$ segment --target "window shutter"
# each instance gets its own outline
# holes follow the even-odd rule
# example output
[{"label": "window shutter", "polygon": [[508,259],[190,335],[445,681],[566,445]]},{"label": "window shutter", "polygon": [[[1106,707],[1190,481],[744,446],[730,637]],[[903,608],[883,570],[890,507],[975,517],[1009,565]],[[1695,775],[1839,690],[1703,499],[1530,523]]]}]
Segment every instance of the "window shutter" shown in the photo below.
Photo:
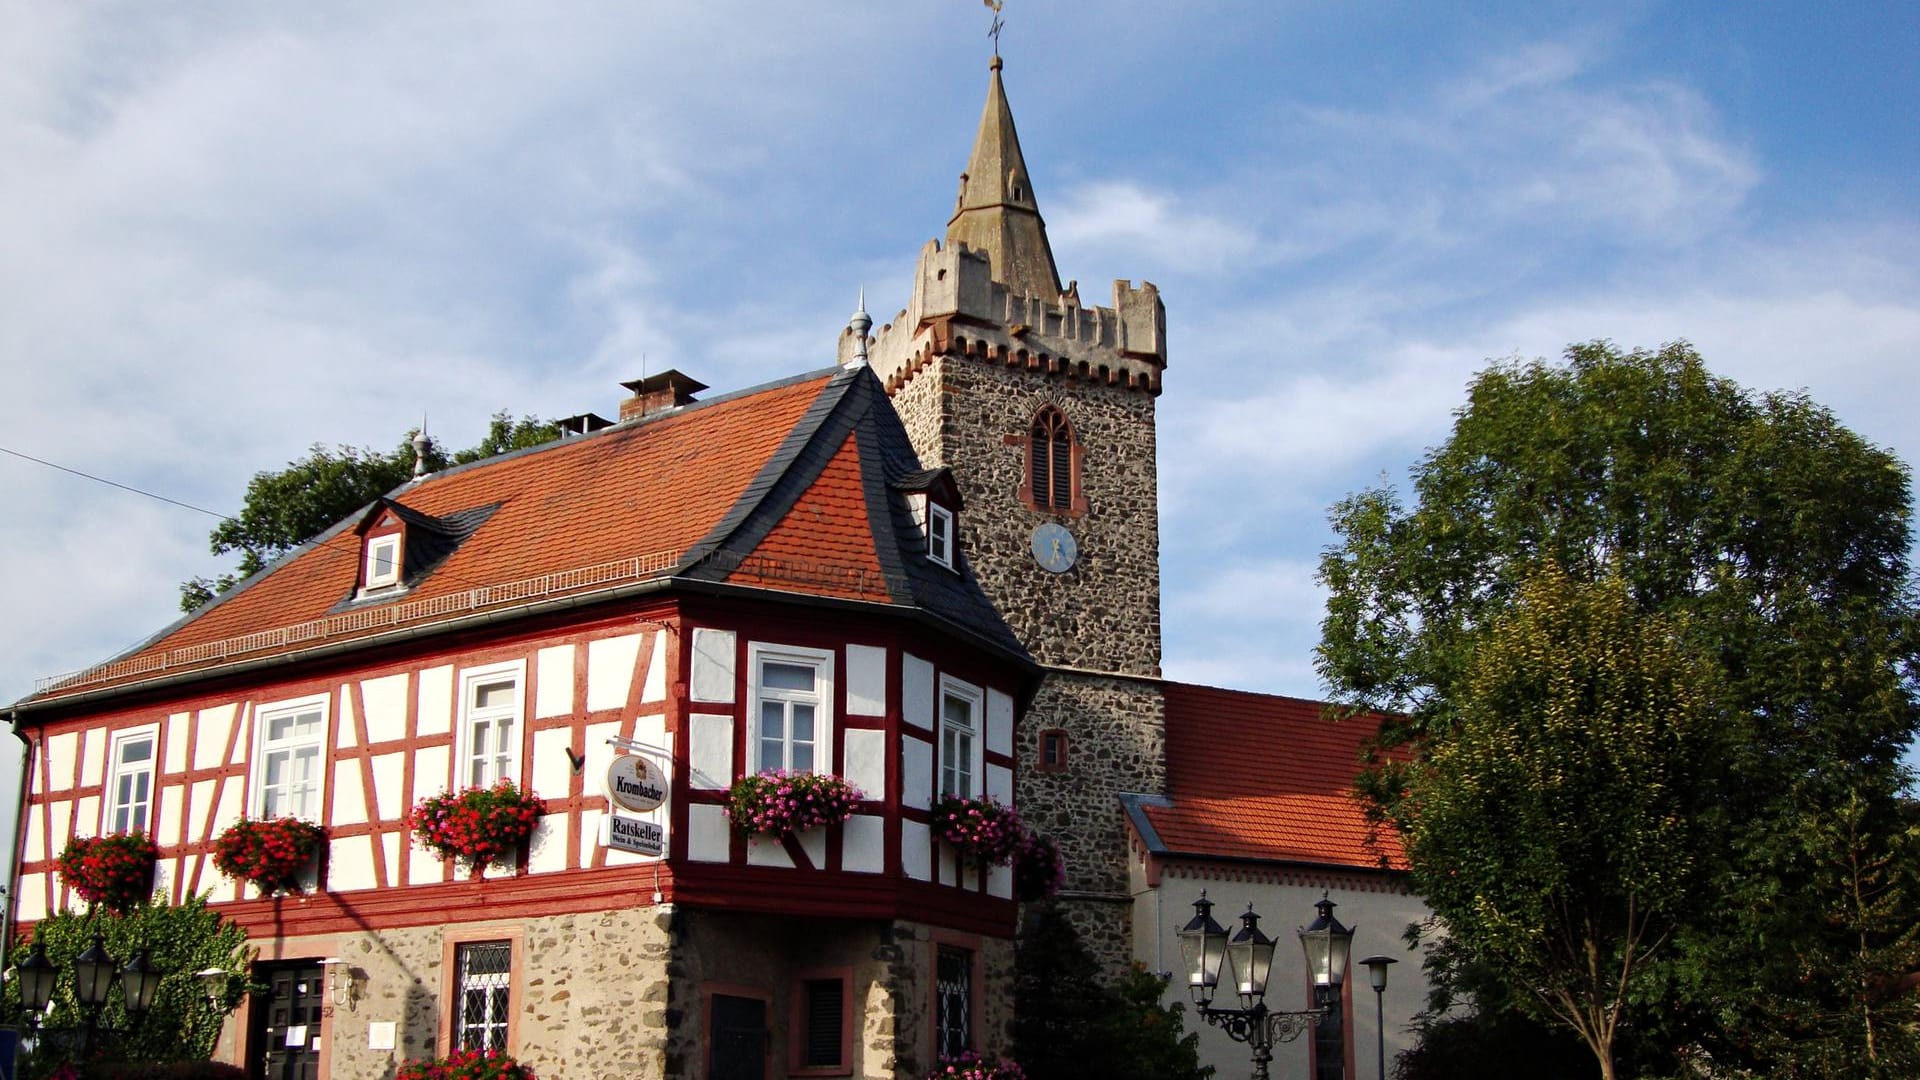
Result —
[{"label": "window shutter", "polygon": [[832,1067],[842,1065],[843,982],[839,979],[809,980],[806,984],[806,1041],[804,1066],[809,1067]]}]

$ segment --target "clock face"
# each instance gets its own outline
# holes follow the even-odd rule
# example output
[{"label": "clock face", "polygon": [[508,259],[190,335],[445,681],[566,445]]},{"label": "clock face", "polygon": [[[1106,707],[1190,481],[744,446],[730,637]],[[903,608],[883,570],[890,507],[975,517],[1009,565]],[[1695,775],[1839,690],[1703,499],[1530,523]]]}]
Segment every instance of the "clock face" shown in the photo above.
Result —
[{"label": "clock face", "polygon": [[1071,532],[1065,526],[1049,522],[1037,526],[1032,533],[1031,548],[1035,559],[1041,567],[1054,573],[1063,573],[1072,568],[1077,559],[1077,544]]}]

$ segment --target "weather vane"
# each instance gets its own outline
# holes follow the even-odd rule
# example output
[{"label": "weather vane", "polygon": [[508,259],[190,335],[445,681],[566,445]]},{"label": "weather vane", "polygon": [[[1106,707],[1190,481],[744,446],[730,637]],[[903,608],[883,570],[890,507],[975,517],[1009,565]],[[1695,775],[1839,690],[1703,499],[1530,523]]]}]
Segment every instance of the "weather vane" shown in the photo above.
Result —
[{"label": "weather vane", "polygon": [[994,12],[988,35],[993,41],[993,55],[997,58],[999,54],[998,50],[1000,34],[1005,24],[999,14],[1003,7],[1004,0],[983,0],[984,4]]}]

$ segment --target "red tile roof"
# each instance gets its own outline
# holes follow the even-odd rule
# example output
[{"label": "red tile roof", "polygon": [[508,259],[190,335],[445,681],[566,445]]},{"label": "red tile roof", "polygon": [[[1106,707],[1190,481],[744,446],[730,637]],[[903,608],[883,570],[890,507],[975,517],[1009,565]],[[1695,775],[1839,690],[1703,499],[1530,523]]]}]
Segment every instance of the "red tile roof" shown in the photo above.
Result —
[{"label": "red tile roof", "polygon": [[38,696],[42,700],[371,636],[399,626],[428,625],[483,610],[665,576],[923,608],[957,628],[1024,659],[1024,652],[972,578],[929,566],[905,499],[890,486],[922,471],[872,372],[835,369],[435,474],[405,485],[387,497],[418,530],[436,530],[434,557],[395,598],[354,601],[362,542],[359,515],[338,524],[268,570],[122,657],[51,685]]},{"label": "red tile roof", "polygon": [[1325,719],[1323,702],[1174,683],[1165,684],[1169,806],[1143,802],[1142,811],[1168,853],[1366,867],[1405,867],[1403,850],[1389,828],[1369,843],[1371,828],[1352,787],[1361,766],[1361,747],[1377,728],[1377,718],[1362,717],[1336,722]]}]

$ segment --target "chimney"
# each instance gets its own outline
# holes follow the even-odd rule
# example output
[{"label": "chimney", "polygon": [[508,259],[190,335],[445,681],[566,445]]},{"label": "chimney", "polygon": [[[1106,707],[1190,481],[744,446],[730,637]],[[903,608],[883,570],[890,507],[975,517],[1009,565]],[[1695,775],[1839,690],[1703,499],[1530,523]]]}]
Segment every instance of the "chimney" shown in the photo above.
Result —
[{"label": "chimney", "polygon": [[667,411],[692,403],[697,393],[706,390],[708,386],[675,370],[670,369],[664,372],[620,384],[632,391],[632,396],[620,403],[619,419],[624,421]]},{"label": "chimney", "polygon": [[554,421],[562,433],[563,437],[575,437],[585,435],[612,426],[613,422],[592,412],[588,412]]}]

